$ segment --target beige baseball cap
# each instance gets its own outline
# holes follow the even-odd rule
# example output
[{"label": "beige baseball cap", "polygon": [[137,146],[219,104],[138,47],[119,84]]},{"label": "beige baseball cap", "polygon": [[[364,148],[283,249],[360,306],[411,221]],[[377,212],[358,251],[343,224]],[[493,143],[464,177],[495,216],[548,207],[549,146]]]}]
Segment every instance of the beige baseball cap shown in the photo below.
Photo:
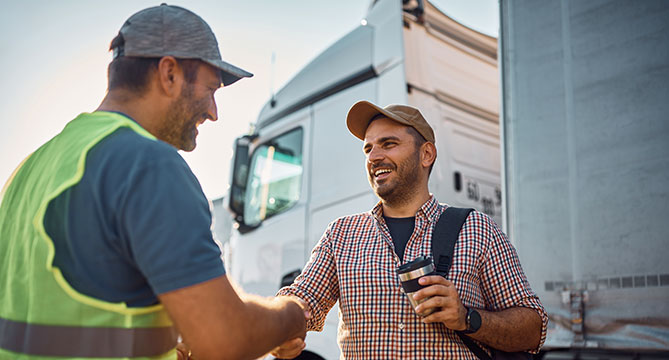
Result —
[{"label": "beige baseball cap", "polygon": [[372,118],[378,115],[382,115],[401,124],[413,127],[417,131],[429,142],[435,143],[435,138],[434,131],[417,108],[406,105],[393,104],[382,108],[370,102],[362,100],[356,103],[349,109],[346,122],[350,132],[359,139],[364,140],[366,131]]}]

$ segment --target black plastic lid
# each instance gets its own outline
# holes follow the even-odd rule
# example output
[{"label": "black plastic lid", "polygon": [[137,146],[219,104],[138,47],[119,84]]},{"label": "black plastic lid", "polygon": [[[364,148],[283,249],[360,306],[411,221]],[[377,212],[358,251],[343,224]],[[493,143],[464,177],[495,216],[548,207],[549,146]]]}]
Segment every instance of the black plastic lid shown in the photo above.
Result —
[{"label": "black plastic lid", "polygon": [[432,256],[420,256],[412,261],[399,266],[397,271],[399,275],[400,274],[408,272],[428,266],[432,263]]}]

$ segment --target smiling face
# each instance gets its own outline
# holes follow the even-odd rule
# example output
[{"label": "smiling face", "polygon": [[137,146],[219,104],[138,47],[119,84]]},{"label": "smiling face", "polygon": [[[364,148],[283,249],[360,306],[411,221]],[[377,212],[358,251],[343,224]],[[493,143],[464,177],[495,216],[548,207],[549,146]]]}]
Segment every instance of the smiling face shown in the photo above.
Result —
[{"label": "smiling face", "polygon": [[363,148],[367,160],[366,165],[368,179],[372,188],[378,197],[388,204],[403,204],[412,199],[420,190],[421,180],[428,175],[421,165],[420,146],[416,144],[412,135],[407,131],[408,127],[387,118],[381,118],[371,122],[366,131]]},{"label": "smiling face", "polygon": [[214,97],[214,93],[220,86],[220,74],[213,67],[203,63],[198,67],[195,80],[191,83],[184,81],[181,91],[181,96],[170,104],[167,114],[167,118],[157,137],[184,151],[191,151],[196,147],[197,127],[207,120],[217,121],[217,108]]}]

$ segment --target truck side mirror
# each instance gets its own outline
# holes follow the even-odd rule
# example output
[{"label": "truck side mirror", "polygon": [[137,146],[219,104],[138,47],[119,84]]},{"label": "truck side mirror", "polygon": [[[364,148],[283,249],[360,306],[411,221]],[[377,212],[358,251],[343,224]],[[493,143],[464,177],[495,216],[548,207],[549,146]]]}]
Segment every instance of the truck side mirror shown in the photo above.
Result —
[{"label": "truck side mirror", "polygon": [[282,277],[280,288],[291,285],[294,281],[300,274],[302,269],[298,269],[288,273]]},{"label": "truck side mirror", "polygon": [[251,135],[246,135],[236,139],[234,147],[233,167],[231,177],[231,183],[229,197],[229,209],[234,215],[235,219],[240,225],[244,225],[244,202],[249,165],[249,148],[250,142],[256,137]]}]

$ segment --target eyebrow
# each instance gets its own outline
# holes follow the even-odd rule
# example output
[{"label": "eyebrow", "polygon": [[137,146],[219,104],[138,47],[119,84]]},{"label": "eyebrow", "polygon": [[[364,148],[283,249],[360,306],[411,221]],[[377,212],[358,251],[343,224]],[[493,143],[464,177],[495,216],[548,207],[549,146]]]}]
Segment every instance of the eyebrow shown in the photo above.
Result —
[{"label": "eyebrow", "polygon": [[386,137],[383,137],[377,141],[380,142],[384,142],[389,140],[393,140],[400,141],[401,139],[399,137],[395,136],[390,136]]}]

